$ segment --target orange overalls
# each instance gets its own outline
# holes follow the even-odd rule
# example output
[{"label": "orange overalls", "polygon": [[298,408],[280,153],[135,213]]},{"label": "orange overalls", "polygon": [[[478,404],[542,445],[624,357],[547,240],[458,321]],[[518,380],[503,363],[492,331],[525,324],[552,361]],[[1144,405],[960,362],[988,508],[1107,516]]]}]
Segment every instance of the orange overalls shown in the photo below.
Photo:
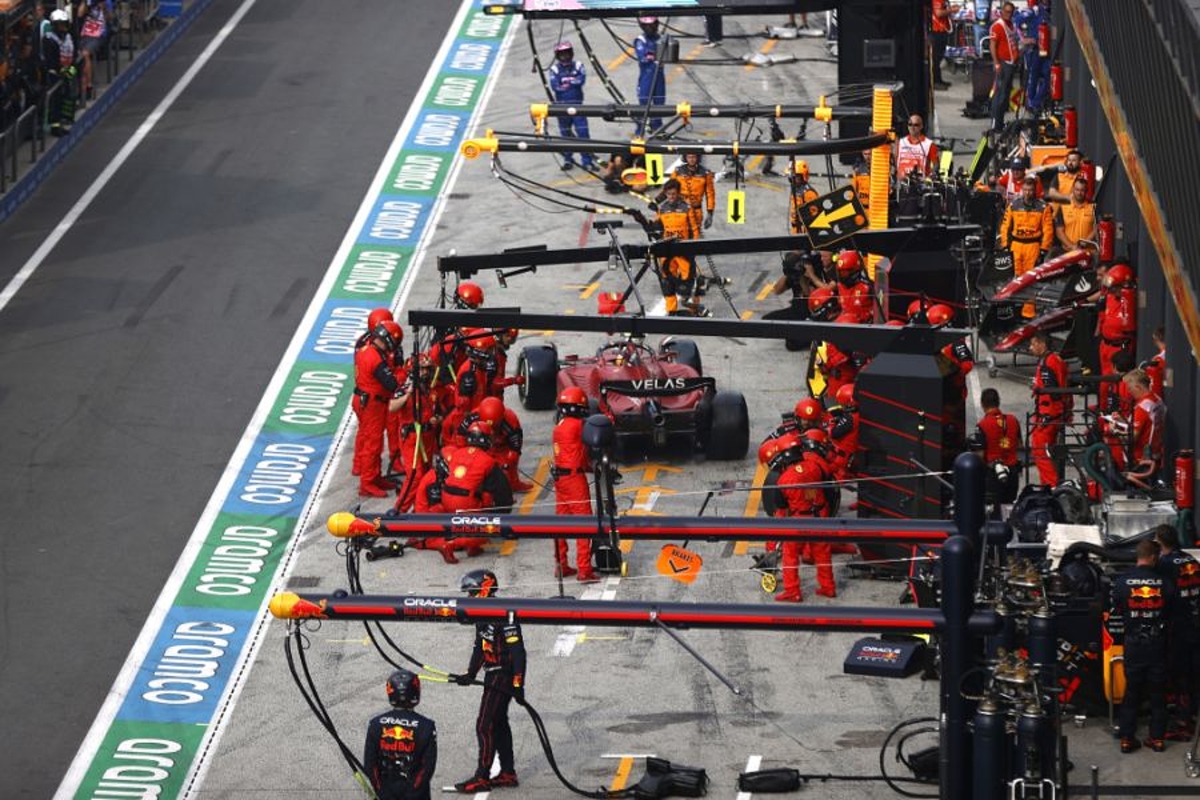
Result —
[{"label": "orange overalls", "polygon": [[[679,312],[679,297],[689,298],[692,294],[695,276],[694,266],[689,258],[679,256],[675,256],[668,259],[661,259],[659,263],[659,278],[668,313],[673,314]],[[675,238],[688,240],[698,238],[698,229],[693,226],[690,205],[681,197],[673,202],[668,200],[661,203],[658,209],[658,221],[663,225],[663,238]]]},{"label": "orange overalls", "polygon": [[704,210],[712,215],[715,208],[715,190],[713,173],[702,165],[697,165],[694,170],[685,163],[675,170],[671,176],[680,183],[680,196],[688,204],[692,227],[696,236],[687,238],[698,238],[702,229]]}]

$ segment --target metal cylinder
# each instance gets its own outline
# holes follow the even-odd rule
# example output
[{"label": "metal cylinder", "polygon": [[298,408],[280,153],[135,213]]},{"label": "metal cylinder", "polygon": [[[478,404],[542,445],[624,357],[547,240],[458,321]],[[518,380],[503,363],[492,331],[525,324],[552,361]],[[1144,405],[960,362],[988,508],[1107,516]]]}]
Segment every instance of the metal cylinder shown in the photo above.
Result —
[{"label": "metal cylinder", "polygon": [[1039,672],[1039,677],[1043,690],[1049,690],[1056,684],[1057,646],[1057,626],[1055,617],[1049,609],[1037,609],[1028,620],[1028,649],[1030,662]]},{"label": "metal cylinder", "polygon": [[1087,195],[1086,199],[1090,202],[1094,199],[1095,195],[1096,181],[1096,168],[1094,162],[1088,159],[1083,159],[1081,167],[1081,172],[1087,181]]},{"label": "metal cylinder", "polygon": [[1101,263],[1111,263],[1115,257],[1116,222],[1112,215],[1103,215],[1098,225],[1099,258]]},{"label": "metal cylinder", "polygon": [[969,538],[974,545],[979,546],[982,527],[986,516],[985,489],[985,465],[981,457],[975,453],[967,451],[961,454],[954,460],[953,471],[954,495],[955,499],[954,520],[959,533]]},{"label": "metal cylinder", "polygon": [[1176,507],[1181,510],[1186,509],[1194,509],[1195,469],[1194,450],[1180,450],[1177,455],[1175,461],[1175,485]]},{"label": "metal cylinder", "polygon": [[973,789],[971,797],[977,800],[1003,800],[1009,778],[1008,756],[1010,749],[1005,727],[1005,716],[993,698],[986,698],[981,701],[973,719],[974,741]]},{"label": "metal cylinder", "polygon": [[1020,777],[1031,783],[1035,783],[1046,777],[1053,777],[1052,769],[1048,774],[1045,770],[1044,754],[1049,726],[1046,716],[1038,705],[1031,703],[1023,707],[1018,718],[1014,770],[1014,777]]},{"label": "metal cylinder", "polygon": [[1074,148],[1078,146],[1078,113],[1074,106],[1066,106],[1063,113],[1064,119],[1064,143],[1069,148]]},{"label": "metal cylinder", "polygon": [[1050,96],[1052,101],[1057,102],[1061,102],[1063,98],[1064,82],[1064,69],[1061,62],[1056,62],[1051,66],[1050,73]]},{"label": "metal cylinder", "polygon": [[1039,56],[1043,58],[1048,58],[1050,54],[1051,44],[1051,30],[1050,26],[1047,22],[1043,22],[1038,26],[1037,33],[1037,41]]}]

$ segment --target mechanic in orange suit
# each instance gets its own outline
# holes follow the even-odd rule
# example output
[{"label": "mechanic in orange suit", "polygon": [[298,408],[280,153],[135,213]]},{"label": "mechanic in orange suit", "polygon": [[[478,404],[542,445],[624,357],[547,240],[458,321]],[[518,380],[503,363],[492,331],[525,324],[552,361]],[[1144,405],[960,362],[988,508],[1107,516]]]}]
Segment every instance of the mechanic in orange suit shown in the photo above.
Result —
[{"label": "mechanic in orange suit", "polygon": [[1009,249],[1013,257],[1014,275],[1019,276],[1034,268],[1044,253],[1050,249],[1054,242],[1053,212],[1051,206],[1036,197],[1038,182],[1035,176],[1026,176],[1023,181],[1021,195],[1009,205],[1002,220],[999,236],[999,245]]},{"label": "mechanic in orange suit", "polygon": [[[582,439],[584,421],[590,412],[585,392],[578,387],[570,386],[561,391],[557,399],[559,418],[553,432],[553,460],[552,475],[554,480],[557,515],[589,515],[593,513],[588,480],[591,470],[591,460]],[[576,576],[578,581],[591,583],[598,580],[592,566],[590,538],[580,538],[575,540],[576,552],[576,568],[571,568],[568,558],[568,545],[565,539],[555,539],[556,577]]]},{"label": "mechanic in orange suit", "polygon": [[715,202],[714,176],[711,170],[704,166],[699,153],[689,152],[684,155],[684,163],[673,171],[671,177],[680,183],[680,196],[689,206],[690,224],[698,239],[702,229],[706,230],[711,227],[714,218]]},{"label": "mechanic in orange suit", "polygon": [[[671,315],[691,314],[696,310],[697,304],[692,296],[695,290],[695,264],[687,257],[675,256],[658,260],[658,274],[667,312]],[[694,239],[699,237],[699,230],[693,226],[690,205],[681,197],[681,186],[679,180],[671,179],[664,184],[663,190],[664,200],[658,204],[656,225],[661,226],[662,239]],[[680,309],[680,300],[682,296],[689,307]]]},{"label": "mechanic in orange suit", "polygon": [[799,235],[805,232],[801,210],[804,205],[818,198],[818,192],[810,185],[810,168],[805,160],[796,160],[790,166],[791,177],[790,182],[791,201],[790,208],[790,219],[791,231],[793,235]]}]

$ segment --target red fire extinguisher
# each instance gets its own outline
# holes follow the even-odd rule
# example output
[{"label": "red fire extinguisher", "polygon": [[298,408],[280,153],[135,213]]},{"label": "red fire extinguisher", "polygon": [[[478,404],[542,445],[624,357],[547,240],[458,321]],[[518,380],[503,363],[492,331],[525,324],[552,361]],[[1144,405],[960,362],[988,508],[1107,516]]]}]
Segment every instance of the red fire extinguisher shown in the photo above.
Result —
[{"label": "red fire extinguisher", "polygon": [[1052,101],[1057,102],[1061,102],[1063,98],[1064,82],[1064,69],[1061,62],[1056,62],[1051,66],[1050,73],[1050,96]]},{"label": "red fire extinguisher", "polygon": [[1096,171],[1094,163],[1088,159],[1083,159],[1081,166],[1081,171],[1087,182],[1087,199],[1090,203],[1095,195]]},{"label": "red fire extinguisher", "polygon": [[1064,118],[1065,140],[1065,145],[1069,148],[1076,148],[1078,144],[1077,110],[1072,106],[1067,106],[1064,110],[1063,114]]},{"label": "red fire extinguisher", "polygon": [[1098,225],[1098,235],[1099,255],[1101,263],[1111,263],[1115,257],[1115,246],[1116,224],[1112,215],[1104,215]]},{"label": "red fire extinguisher", "polygon": [[1175,499],[1177,510],[1194,509],[1195,469],[1194,450],[1182,450],[1177,453],[1175,461]]},{"label": "red fire extinguisher", "polygon": [[1049,57],[1051,46],[1051,31],[1048,23],[1044,22],[1039,25],[1037,32],[1037,40],[1039,56],[1043,58]]}]

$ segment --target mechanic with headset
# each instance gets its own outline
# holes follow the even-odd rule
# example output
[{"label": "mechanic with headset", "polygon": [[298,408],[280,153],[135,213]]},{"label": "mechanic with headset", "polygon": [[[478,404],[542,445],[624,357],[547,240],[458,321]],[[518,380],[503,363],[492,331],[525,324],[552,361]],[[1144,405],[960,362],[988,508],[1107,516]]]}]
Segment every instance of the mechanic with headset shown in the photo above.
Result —
[{"label": "mechanic with headset", "polygon": [[[593,514],[588,479],[592,471],[591,461],[586,447],[583,442],[583,427],[590,410],[585,392],[577,386],[567,386],[557,397],[559,417],[553,432],[553,464],[551,472],[554,479],[556,513],[560,515],[588,515]],[[592,583],[598,580],[592,565],[590,538],[578,538],[576,542],[576,568],[571,567],[568,558],[568,547],[566,539],[555,539],[556,577],[568,577],[575,574],[579,582]]]},{"label": "mechanic with headset", "polygon": [[363,762],[367,777],[379,800],[430,800],[430,786],[437,760],[437,738],[435,722],[414,711],[420,700],[421,687],[419,676],[401,667],[391,674],[385,686],[391,708],[373,717],[368,724]]},{"label": "mechanic with headset", "polygon": [[[479,750],[477,766],[474,776],[456,784],[455,789],[458,793],[470,794],[519,785],[514,763],[513,742],[508,716],[509,705],[513,699],[523,702],[525,689],[526,653],[520,624],[513,619],[502,618],[476,624],[475,644],[467,671],[462,674],[449,675],[449,679],[463,686],[472,684],[480,670],[484,671],[483,690],[476,725],[476,733]],[[493,597],[498,589],[497,576],[489,570],[475,570],[464,575],[459,588],[471,597],[484,598]],[[495,777],[489,777],[492,765],[498,754],[501,769]]]}]

